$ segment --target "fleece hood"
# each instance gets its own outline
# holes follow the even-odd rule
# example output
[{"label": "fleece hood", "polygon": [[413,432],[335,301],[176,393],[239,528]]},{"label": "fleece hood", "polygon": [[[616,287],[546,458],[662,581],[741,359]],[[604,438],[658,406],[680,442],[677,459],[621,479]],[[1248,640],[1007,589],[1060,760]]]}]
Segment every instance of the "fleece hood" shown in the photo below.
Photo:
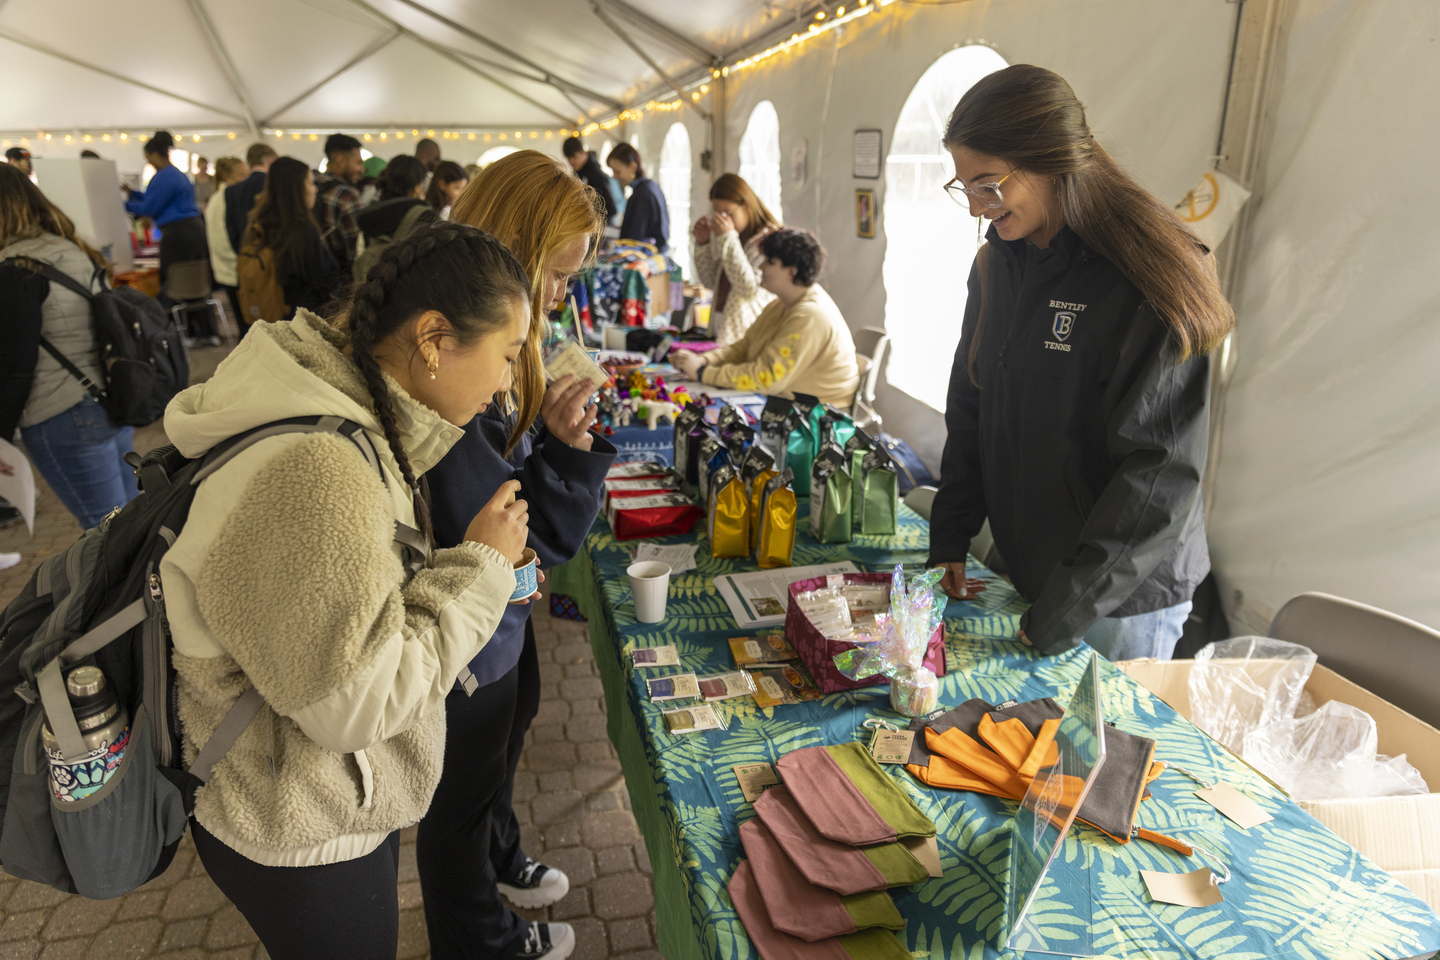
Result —
[{"label": "fleece hood", "polygon": [[[198,458],[222,440],[267,423],[299,416],[334,415],[354,421],[376,436],[376,448],[384,457],[389,449],[358,366],[344,353],[350,337],[307,310],[299,309],[291,321],[255,324],[210,380],[179,393],[168,405],[164,422],[168,438],[185,457]],[[401,439],[417,477],[436,464],[461,437],[464,431],[408,395],[393,378],[386,374]]]}]

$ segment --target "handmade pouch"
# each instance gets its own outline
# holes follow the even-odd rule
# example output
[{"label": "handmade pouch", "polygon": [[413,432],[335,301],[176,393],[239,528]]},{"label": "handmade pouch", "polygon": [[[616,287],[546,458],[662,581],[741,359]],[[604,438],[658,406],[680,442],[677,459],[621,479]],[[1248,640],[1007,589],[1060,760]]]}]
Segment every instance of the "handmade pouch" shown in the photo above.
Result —
[{"label": "handmade pouch", "polygon": [[708,533],[712,556],[718,558],[730,558],[745,557],[749,555],[748,503],[743,484],[733,467],[726,462],[711,478],[708,505]]},{"label": "handmade pouch", "polygon": [[860,743],[810,747],[790,752],[778,760],[777,768],[795,801],[820,834],[833,840],[855,846],[894,842],[901,837],[929,837],[935,835],[935,826],[883,770]]},{"label": "handmade pouch", "polygon": [[812,883],[844,895],[848,895],[923,882],[928,876],[926,869],[901,842],[857,847],[831,840],[821,835],[801,809],[786,785],[779,785],[766,790],[754,803],[755,811],[794,866]]},{"label": "handmade pouch", "polygon": [[740,837],[772,924],[776,929],[809,942],[851,934],[874,927],[902,930],[906,923],[885,891],[868,891],[845,896],[810,882],[791,861],[764,823],[757,818],[740,825]]},{"label": "handmade pouch", "polygon": [[815,458],[811,472],[810,532],[821,543],[839,543],[850,542],[852,538],[852,505],[853,485],[844,454],[839,446],[830,444]]},{"label": "handmade pouch", "polygon": [[766,483],[758,522],[760,527],[755,559],[759,568],[766,569],[791,566],[797,526],[797,498],[794,490],[792,472],[787,468]]},{"label": "handmade pouch", "polygon": [[742,859],[729,883],[728,893],[747,934],[763,960],[911,960],[911,955],[891,931],[881,928],[873,928],[851,935],[810,942],[777,930],[771,923],[764,898],[748,861]]}]

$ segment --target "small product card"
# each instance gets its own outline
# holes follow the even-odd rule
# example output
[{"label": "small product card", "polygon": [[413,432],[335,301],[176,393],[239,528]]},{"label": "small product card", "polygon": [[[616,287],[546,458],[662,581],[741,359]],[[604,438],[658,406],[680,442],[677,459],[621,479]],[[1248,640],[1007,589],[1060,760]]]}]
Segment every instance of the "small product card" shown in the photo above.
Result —
[{"label": "small product card", "polygon": [[1195,791],[1196,796],[1209,803],[1227,817],[1241,827],[1247,829],[1272,820],[1272,816],[1259,807],[1256,802],[1227,783],[1222,782],[1213,787]]},{"label": "small product card", "polygon": [[590,381],[592,390],[597,390],[608,382],[611,377],[589,355],[579,344],[572,340],[566,340],[546,359],[545,372],[548,379],[554,381],[568,374],[573,374],[577,381],[584,380]]},{"label": "small product card", "polygon": [[1188,907],[1207,907],[1224,901],[1219,886],[1213,883],[1210,868],[1204,867],[1191,873],[1175,874],[1143,870],[1139,871],[1153,901]]},{"label": "small product card", "polygon": [[767,634],[754,637],[731,638],[728,642],[737,667],[742,668],[763,664],[784,662],[796,659],[799,654],[782,634]]},{"label": "small product card", "polygon": [[821,695],[813,680],[796,665],[785,665],[761,670],[752,670],[750,674],[755,684],[753,696],[757,706],[764,708],[819,699]]},{"label": "small product card", "polygon": [[723,700],[752,695],[755,690],[755,685],[749,674],[741,671],[704,677],[698,680],[699,691],[707,702]]},{"label": "small product card", "polygon": [[733,770],[738,780],[745,802],[753,804],[765,790],[772,786],[779,785],[780,781],[773,768],[769,763],[755,763],[735,766]]},{"label": "small product card", "polygon": [[700,692],[695,673],[686,673],[655,678],[646,680],[650,701],[657,702],[680,699],[690,699],[699,698]]},{"label": "small product card", "polygon": [[701,705],[662,712],[667,731],[673,735],[678,735],[714,729],[725,729],[725,724],[713,707]]},{"label": "small product card", "polygon": [[679,665],[679,658],[677,649],[674,644],[656,647],[646,648],[638,648],[632,651],[632,663],[637,668],[652,668]]},{"label": "small product card", "polygon": [[910,755],[915,733],[909,730],[898,730],[878,729],[870,744],[870,750],[877,762],[888,764],[907,764]]}]

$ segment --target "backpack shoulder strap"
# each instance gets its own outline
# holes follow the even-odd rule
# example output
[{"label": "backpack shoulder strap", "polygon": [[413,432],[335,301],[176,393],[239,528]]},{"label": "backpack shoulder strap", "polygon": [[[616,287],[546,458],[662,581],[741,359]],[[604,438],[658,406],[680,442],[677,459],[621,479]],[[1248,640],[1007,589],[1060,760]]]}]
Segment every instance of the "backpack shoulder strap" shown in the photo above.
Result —
[{"label": "backpack shoulder strap", "polygon": [[255,717],[264,704],[264,699],[256,688],[252,686],[245,690],[222,719],[214,732],[189,767],[189,772],[204,784],[211,779],[215,763],[222,759]]},{"label": "backpack shoulder strap", "polygon": [[[58,283],[90,300],[96,296],[85,286],[51,265],[29,257],[12,257],[0,262],[0,266],[9,265],[24,265],[35,270],[36,274],[50,281]],[[41,335],[38,344],[49,353],[56,362],[81,384],[96,401],[104,403],[108,396],[106,391],[82,372],[80,368],[61,353],[48,339]]]}]

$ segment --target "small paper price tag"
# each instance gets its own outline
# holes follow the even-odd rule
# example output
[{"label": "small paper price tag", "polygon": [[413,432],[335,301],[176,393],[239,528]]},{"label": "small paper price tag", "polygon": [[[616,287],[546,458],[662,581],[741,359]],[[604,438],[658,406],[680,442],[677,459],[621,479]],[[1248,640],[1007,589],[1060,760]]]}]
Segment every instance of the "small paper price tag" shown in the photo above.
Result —
[{"label": "small paper price tag", "polygon": [[1229,784],[1222,782],[1213,787],[1195,791],[1195,795],[1213,806],[1220,812],[1241,827],[1247,829],[1272,820],[1272,816],[1259,807],[1256,802]]},{"label": "small paper price tag", "polygon": [[771,765],[767,763],[737,765],[733,768],[746,803],[753,803],[769,787],[781,784]]},{"label": "small paper price tag", "polygon": [[827,588],[838,588],[844,585],[844,574],[828,574],[826,578],[827,584]]},{"label": "small paper price tag", "polygon": [[1207,907],[1223,901],[1220,888],[1212,882],[1212,874],[1207,866],[1191,873],[1177,874],[1140,870],[1141,876],[1153,901],[1188,907]]},{"label": "small paper price tag", "polygon": [[871,741],[870,750],[877,762],[891,764],[903,764],[908,762],[915,733],[908,730],[900,730],[878,729]]}]

